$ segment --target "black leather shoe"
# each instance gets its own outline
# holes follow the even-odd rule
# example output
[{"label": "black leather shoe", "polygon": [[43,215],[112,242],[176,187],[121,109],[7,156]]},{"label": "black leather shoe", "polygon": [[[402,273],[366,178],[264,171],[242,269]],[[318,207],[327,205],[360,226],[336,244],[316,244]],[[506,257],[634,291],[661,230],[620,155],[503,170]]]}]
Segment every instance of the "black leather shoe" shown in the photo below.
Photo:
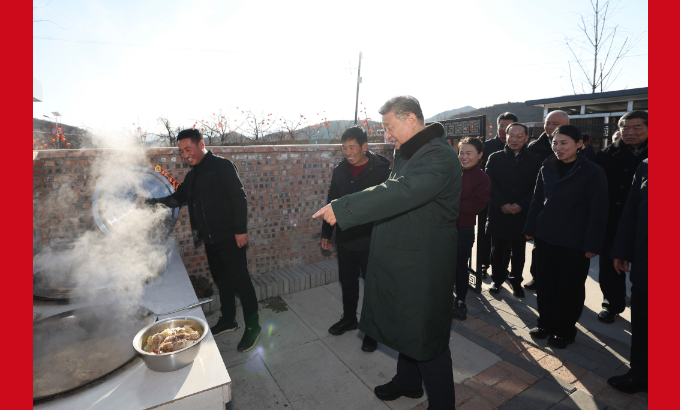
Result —
[{"label": "black leather shoe", "polygon": [[617,390],[629,394],[634,394],[638,392],[648,392],[648,384],[637,381],[632,378],[628,372],[627,374],[619,376],[613,376],[607,380],[608,384]]},{"label": "black leather shoe", "polygon": [[521,298],[525,297],[525,293],[520,284],[509,283],[511,289],[514,296]]},{"label": "black leather shoe", "polygon": [[348,331],[357,329],[358,325],[358,321],[357,321],[356,317],[352,317],[348,318],[343,317],[340,321],[331,326],[328,331],[331,334],[337,336],[341,335]]},{"label": "black leather shoe", "polygon": [[457,300],[453,311],[453,318],[460,320],[466,320],[466,316],[467,310],[466,303],[461,300]]},{"label": "black leather shoe", "polygon": [[547,338],[550,334],[544,329],[539,327],[535,327],[535,328],[530,329],[529,333],[532,338],[539,339],[543,339]]},{"label": "black leather shoe", "polygon": [[396,387],[391,381],[384,385],[379,386],[375,387],[374,392],[376,396],[380,399],[384,401],[391,401],[403,396],[410,398],[416,399],[422,397],[424,393],[423,389],[413,391],[403,390]]},{"label": "black leather shoe", "polygon": [[561,338],[562,337],[552,335],[552,336],[548,337],[547,342],[547,344],[555,348],[560,349],[565,349],[569,344],[573,344],[575,340],[571,339],[572,340]]},{"label": "black leather shoe", "polygon": [[210,329],[214,337],[223,333],[234,331],[238,328],[238,324],[234,321],[226,321],[221,317],[218,321],[215,326],[211,327]]},{"label": "black leather shoe", "polygon": [[617,314],[613,313],[608,310],[608,308],[603,308],[603,309],[598,315],[598,320],[602,322],[610,324],[615,322],[615,317],[616,319]]},{"label": "black leather shoe", "polygon": [[374,352],[377,348],[377,341],[373,339],[369,336],[365,334],[362,345],[361,350],[365,352]]},{"label": "black leather shoe", "polygon": [[237,346],[237,352],[246,352],[250,350],[255,347],[261,333],[261,327],[258,325],[256,325],[251,327],[247,327],[241,340]]},{"label": "black leather shoe", "polygon": [[486,279],[489,276],[488,271],[488,267],[484,266],[482,266],[481,271],[481,277],[482,279]]},{"label": "black leather shoe", "polygon": [[492,283],[489,287],[489,292],[492,293],[498,294],[500,291],[501,286],[494,283]]},{"label": "black leather shoe", "polygon": [[531,280],[522,286],[526,289],[532,290],[536,290],[536,284],[535,279],[531,279]]}]

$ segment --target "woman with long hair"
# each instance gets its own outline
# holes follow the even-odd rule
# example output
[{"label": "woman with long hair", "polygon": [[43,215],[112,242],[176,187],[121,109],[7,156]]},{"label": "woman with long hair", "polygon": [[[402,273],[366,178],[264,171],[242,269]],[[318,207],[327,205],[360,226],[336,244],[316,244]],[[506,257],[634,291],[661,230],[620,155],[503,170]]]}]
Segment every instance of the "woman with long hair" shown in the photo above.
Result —
[{"label": "woman with long hair", "polygon": [[491,185],[491,180],[485,172],[479,166],[483,153],[483,144],[479,139],[472,137],[467,137],[459,142],[459,159],[463,169],[460,205],[460,211],[457,223],[458,234],[456,272],[456,297],[454,305],[453,317],[462,320],[466,319],[467,308],[465,302],[469,281],[468,260],[471,256],[475,237],[474,229],[476,222],[477,215],[486,208],[489,200]]},{"label": "woman with long hair", "polygon": [[535,240],[534,263],[537,280],[538,326],[530,330],[531,337],[538,339],[548,338],[548,345],[561,349],[574,342],[576,331],[575,325],[581,314],[585,299],[585,282],[588,275],[590,260],[601,252],[607,222],[608,204],[606,177],[603,168],[588,160],[582,150],[583,144],[582,135],[578,128],[572,125],[564,125],[557,128],[551,145],[555,155],[545,160],[539,174],[524,229],[525,238]]}]

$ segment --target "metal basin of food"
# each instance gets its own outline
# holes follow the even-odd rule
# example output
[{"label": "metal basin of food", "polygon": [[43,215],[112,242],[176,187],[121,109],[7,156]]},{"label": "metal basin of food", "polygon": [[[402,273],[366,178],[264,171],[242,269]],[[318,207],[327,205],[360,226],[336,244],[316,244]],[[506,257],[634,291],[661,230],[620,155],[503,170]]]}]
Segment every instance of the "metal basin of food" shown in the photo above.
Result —
[{"label": "metal basin of food", "polygon": [[[140,355],[149,369],[159,372],[171,372],[182,368],[193,362],[199,352],[201,343],[208,333],[208,325],[206,321],[197,317],[187,316],[164,319],[151,324],[139,331],[133,339],[132,344],[134,348]],[[167,329],[171,328],[182,327],[188,324],[200,334],[199,339],[191,346],[174,352],[158,354],[148,353],[143,349],[148,337]]]}]

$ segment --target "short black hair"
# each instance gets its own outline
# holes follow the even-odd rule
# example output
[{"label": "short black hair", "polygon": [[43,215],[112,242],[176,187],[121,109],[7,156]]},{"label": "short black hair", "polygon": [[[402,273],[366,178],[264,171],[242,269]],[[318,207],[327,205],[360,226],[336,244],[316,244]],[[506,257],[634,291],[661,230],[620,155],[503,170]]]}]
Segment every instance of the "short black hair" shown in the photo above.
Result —
[{"label": "short black hair", "polygon": [[519,121],[517,115],[513,114],[515,113],[508,112],[504,112],[506,113],[502,113],[497,119],[497,124],[499,124],[501,120],[512,120],[513,122],[514,123]]},{"label": "short black hair", "polygon": [[619,120],[618,124],[621,125],[622,121],[627,120],[638,119],[642,119],[644,122],[645,126],[648,126],[648,111],[636,110],[635,111],[631,111],[623,115]]},{"label": "short black hair", "polygon": [[519,126],[523,128],[527,136],[529,133],[528,127],[523,124],[516,122],[514,122],[506,126],[506,133],[508,133],[510,128],[514,126]]},{"label": "short black hair", "polygon": [[459,151],[463,144],[469,144],[473,146],[474,146],[478,153],[482,153],[483,151],[483,147],[484,147],[482,142],[479,138],[475,137],[464,137],[459,143],[458,145]]},{"label": "short black hair", "polygon": [[360,146],[367,142],[368,137],[366,131],[362,128],[358,126],[353,126],[344,131],[341,137],[341,143],[352,140],[356,141]]},{"label": "short black hair", "polygon": [[565,135],[571,138],[576,142],[583,141],[583,136],[579,128],[573,125],[563,125],[556,128],[554,134],[555,136],[559,134]]},{"label": "short black hair", "polygon": [[379,110],[379,114],[384,115],[388,114],[389,112],[393,112],[395,116],[402,121],[411,113],[413,113],[421,124],[424,124],[424,117],[419,102],[415,97],[408,95],[398,96],[389,99]]},{"label": "short black hair", "polygon": [[200,141],[203,141],[203,136],[201,132],[197,129],[193,128],[188,128],[190,129],[185,129],[179,132],[177,136],[177,141],[183,140],[184,139],[189,138],[193,141],[192,142],[198,145]]}]

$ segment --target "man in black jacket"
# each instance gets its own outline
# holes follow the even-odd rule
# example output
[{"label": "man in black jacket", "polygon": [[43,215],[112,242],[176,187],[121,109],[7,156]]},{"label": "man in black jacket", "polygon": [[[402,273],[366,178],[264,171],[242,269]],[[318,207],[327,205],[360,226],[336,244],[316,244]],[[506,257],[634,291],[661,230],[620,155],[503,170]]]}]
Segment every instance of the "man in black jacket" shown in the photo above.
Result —
[{"label": "man in black jacket", "polygon": [[[515,123],[507,126],[507,143],[503,151],[491,155],[486,166],[486,171],[492,183],[486,232],[491,237],[492,283],[488,291],[498,294],[503,283],[508,278],[513,294],[518,297],[524,297],[524,291],[521,286],[526,250],[526,240],[522,232],[533,193],[537,176],[542,162],[539,156],[528,151],[526,144],[528,137],[528,129],[523,124]],[[511,249],[512,271],[508,277],[504,254],[507,249]]]},{"label": "man in black jacket", "polygon": [[646,158],[638,167],[622,214],[619,223],[611,255],[614,259],[614,268],[620,275],[625,276],[625,272],[629,272],[632,284],[631,295],[631,309],[632,339],[630,357],[630,369],[625,375],[610,377],[607,382],[618,390],[631,394],[648,390],[648,191],[648,161]]},{"label": "man in black jacket", "polygon": [[614,268],[613,260],[610,256],[618,224],[630,190],[635,172],[642,161],[648,157],[647,127],[648,115],[647,111],[631,111],[622,116],[618,123],[622,137],[596,154],[595,163],[604,168],[608,182],[609,204],[609,213],[606,233],[602,253],[599,259],[599,281],[601,290],[603,294],[602,310],[598,315],[599,320],[606,323],[613,323],[616,316],[625,310],[625,301],[626,293],[625,274],[619,275]]},{"label": "man in black jacket", "polygon": [[[326,250],[332,249],[330,242],[335,226],[340,281],[342,289],[343,307],[343,317],[329,329],[329,333],[336,336],[341,335],[347,331],[356,329],[358,325],[356,314],[359,297],[359,276],[365,278],[367,268],[371,235],[373,223],[364,224],[345,230],[336,225],[332,226],[324,221],[322,227],[321,247]],[[390,174],[390,161],[386,158],[368,151],[367,134],[362,128],[354,126],[344,132],[341,139],[344,158],[333,171],[327,203],[349,194],[355,193],[387,181]],[[362,351],[373,352],[377,347],[377,342],[369,336],[365,334],[362,346]]]},{"label": "man in black jacket", "polygon": [[[480,167],[484,169],[490,155],[496,152],[503,150],[505,146],[507,137],[506,129],[509,124],[518,122],[518,118],[514,113],[508,112],[500,114],[497,120],[497,135],[484,143],[484,149]],[[481,274],[483,278],[487,278],[487,270],[490,265],[491,255],[491,238],[485,234],[484,229],[488,215],[488,208],[485,208],[478,216],[481,228],[477,239],[478,245],[478,255],[482,266],[482,270]],[[507,270],[510,259],[510,250],[508,247],[505,257],[505,269]]]},{"label": "man in black jacket", "polygon": [[541,134],[537,140],[529,144],[528,149],[529,151],[540,156],[542,162],[543,161],[554,154],[552,147],[552,138],[553,140],[555,130],[560,126],[569,124],[570,119],[567,113],[561,110],[557,110],[549,113],[546,117],[544,123],[544,133]]},{"label": "man in black jacket", "polygon": [[159,204],[169,207],[180,207],[187,202],[194,245],[198,248],[204,241],[210,272],[220,292],[221,311],[222,315],[216,325],[210,329],[214,336],[235,330],[239,327],[235,320],[235,292],[239,295],[242,305],[246,330],[236,349],[242,353],[254,347],[260,335],[260,331],[257,300],[247,267],[247,262],[245,246],[248,242],[247,227],[247,199],[235,165],[232,161],[215,155],[210,151],[206,150],[202,134],[197,129],[187,129],[180,132],[177,137],[181,157],[193,167],[187,174],[183,182],[172,195],[163,198],[147,199],[146,203],[150,205]]},{"label": "man in black jacket", "polygon": [[[552,149],[552,141],[555,131],[559,126],[568,125],[570,120],[568,115],[565,111],[557,110],[549,113],[546,117],[544,123],[544,133],[542,133],[536,141],[531,142],[528,146],[528,151],[537,155],[544,161],[555,154]],[[532,290],[536,290],[534,267],[534,255],[535,245],[532,250],[532,259],[530,271],[533,277],[533,278],[524,285],[525,288]]]}]

